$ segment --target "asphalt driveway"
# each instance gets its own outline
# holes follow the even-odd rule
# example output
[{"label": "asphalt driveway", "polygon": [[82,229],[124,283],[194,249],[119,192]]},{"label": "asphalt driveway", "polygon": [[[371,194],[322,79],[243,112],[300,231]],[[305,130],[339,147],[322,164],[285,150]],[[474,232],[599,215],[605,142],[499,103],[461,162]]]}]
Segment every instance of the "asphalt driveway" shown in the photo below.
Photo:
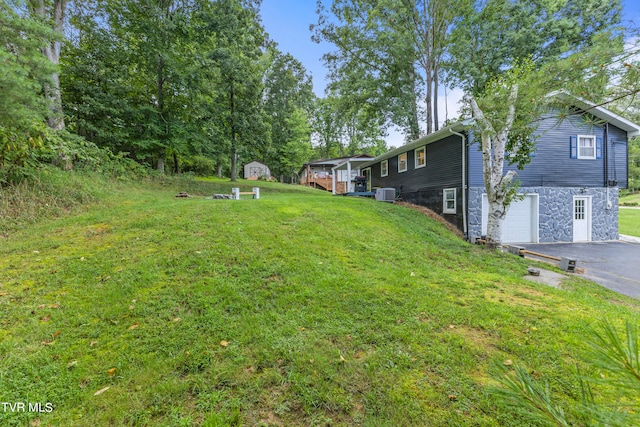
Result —
[{"label": "asphalt driveway", "polygon": [[553,256],[571,258],[577,261],[576,268],[585,270],[582,276],[619,293],[634,297],[640,298],[640,243],[620,241],[610,241],[606,242],[529,244],[525,246],[527,250]]}]

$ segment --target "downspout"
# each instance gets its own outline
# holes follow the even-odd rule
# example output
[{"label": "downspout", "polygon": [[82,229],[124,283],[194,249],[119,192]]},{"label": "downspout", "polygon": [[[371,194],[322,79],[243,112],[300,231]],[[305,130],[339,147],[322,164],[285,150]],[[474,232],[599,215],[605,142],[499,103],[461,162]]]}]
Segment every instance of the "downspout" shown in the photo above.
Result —
[{"label": "downspout", "polygon": [[606,209],[609,210],[612,208],[612,203],[610,199],[610,195],[609,168],[609,157],[608,153],[609,139],[609,127],[607,122],[604,129],[603,145],[602,150],[603,150],[604,170],[605,180],[604,184],[606,189]]},{"label": "downspout", "polygon": [[462,182],[462,202],[463,224],[463,232],[465,239],[468,239],[467,211],[467,198],[466,193],[467,189],[466,180],[466,137],[462,134],[449,129],[449,131],[453,134],[461,137],[462,143]]}]

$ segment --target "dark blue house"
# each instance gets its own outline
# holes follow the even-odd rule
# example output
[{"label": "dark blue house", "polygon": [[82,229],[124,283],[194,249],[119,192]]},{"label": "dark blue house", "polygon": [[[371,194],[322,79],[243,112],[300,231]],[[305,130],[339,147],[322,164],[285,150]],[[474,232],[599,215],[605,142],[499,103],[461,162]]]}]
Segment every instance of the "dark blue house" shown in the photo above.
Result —
[{"label": "dark blue house", "polygon": [[[640,126],[631,122],[608,110],[578,98],[570,97],[576,112],[561,121],[553,113],[541,118],[537,131],[536,147],[530,163],[521,171],[506,162],[505,172],[510,169],[516,170],[522,199],[512,203],[505,218],[503,243],[512,243],[592,241],[618,240],[618,190],[627,187],[628,171],[628,139],[640,134]],[[457,123],[386,153],[360,166],[370,188],[393,187],[399,192],[403,200],[430,208],[458,227],[472,242],[486,234],[487,204],[482,172],[483,168],[479,137],[474,134],[473,122],[468,120]]]}]

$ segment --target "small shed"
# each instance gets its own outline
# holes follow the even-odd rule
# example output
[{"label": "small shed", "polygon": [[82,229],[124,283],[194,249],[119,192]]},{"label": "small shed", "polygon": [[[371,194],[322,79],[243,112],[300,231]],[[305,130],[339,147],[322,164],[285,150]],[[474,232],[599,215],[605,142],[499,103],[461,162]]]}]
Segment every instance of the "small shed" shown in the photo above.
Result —
[{"label": "small shed", "polygon": [[264,164],[257,161],[253,161],[244,165],[244,178],[248,180],[256,180],[260,178],[267,178],[267,179],[271,178],[270,170],[268,166]]}]

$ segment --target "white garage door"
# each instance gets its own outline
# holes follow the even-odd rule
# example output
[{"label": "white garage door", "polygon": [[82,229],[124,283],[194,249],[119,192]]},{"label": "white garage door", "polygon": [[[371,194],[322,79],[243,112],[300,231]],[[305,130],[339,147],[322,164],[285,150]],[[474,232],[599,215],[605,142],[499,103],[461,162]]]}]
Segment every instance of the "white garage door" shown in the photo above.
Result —
[{"label": "white garage door", "polygon": [[[526,194],[523,199],[512,203],[509,208],[504,222],[503,243],[538,243],[538,204],[539,202],[537,194]],[[486,235],[488,215],[488,205],[487,196],[483,194],[482,207],[482,234]]]}]

